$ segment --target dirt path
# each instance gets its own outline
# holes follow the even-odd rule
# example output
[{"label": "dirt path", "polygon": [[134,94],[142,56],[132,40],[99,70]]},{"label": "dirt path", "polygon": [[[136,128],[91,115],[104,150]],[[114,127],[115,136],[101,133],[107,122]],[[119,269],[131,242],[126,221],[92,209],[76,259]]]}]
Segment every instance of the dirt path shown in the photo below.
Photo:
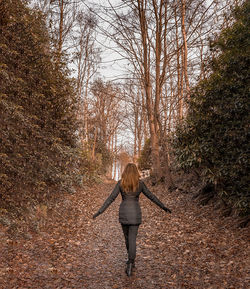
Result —
[{"label": "dirt path", "polygon": [[212,214],[210,207],[200,208],[189,200],[189,196],[165,192],[159,188],[151,190],[174,212],[170,215],[162,211],[142,195],[140,199],[143,216],[143,223],[139,229],[137,244],[137,252],[136,267],[130,279],[125,274],[126,251],[121,229],[118,219],[118,209],[121,198],[120,197],[100,216],[96,220],[92,220],[92,215],[101,205],[113,188],[114,183],[106,183],[90,188],[86,188],[73,195],[69,195],[66,199],[59,201],[54,209],[49,211],[46,223],[42,225],[38,233],[32,233],[26,238],[12,240],[2,231],[0,236],[1,240],[0,249],[0,288],[33,288],[51,289],[60,288],[90,288],[94,289],[127,288],[188,288],[212,289],[221,288],[247,289],[250,281],[248,272],[249,264],[249,243],[247,239],[247,229],[237,230],[231,227],[228,219],[222,220]]}]

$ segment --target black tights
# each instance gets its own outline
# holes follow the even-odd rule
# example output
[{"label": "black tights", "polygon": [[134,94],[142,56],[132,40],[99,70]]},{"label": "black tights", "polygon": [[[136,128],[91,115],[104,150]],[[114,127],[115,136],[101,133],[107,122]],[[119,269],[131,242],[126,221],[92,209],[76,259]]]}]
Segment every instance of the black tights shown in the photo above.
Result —
[{"label": "black tights", "polygon": [[136,239],[138,231],[139,225],[127,225],[121,224],[125,239],[126,246],[128,254],[128,262],[133,263],[134,263],[136,255]]}]

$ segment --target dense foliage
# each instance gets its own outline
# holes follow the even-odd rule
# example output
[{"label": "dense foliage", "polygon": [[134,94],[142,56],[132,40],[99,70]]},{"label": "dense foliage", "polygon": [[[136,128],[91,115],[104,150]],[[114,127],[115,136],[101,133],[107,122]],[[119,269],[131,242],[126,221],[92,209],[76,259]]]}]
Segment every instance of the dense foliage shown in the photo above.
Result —
[{"label": "dense foliage", "polygon": [[93,140],[89,139],[88,143],[85,142],[82,150],[81,151],[81,164],[80,168],[81,174],[83,177],[83,181],[90,182],[98,182],[100,178],[100,176],[106,174],[108,168],[111,164],[113,159],[111,154],[104,143],[103,143],[101,139],[97,139],[95,144],[94,157],[93,154]]},{"label": "dense foliage", "polygon": [[177,129],[173,142],[176,157],[178,165],[183,169],[198,168],[206,184],[213,185],[218,196],[232,208],[236,208],[241,214],[249,214],[250,205],[249,202],[249,191],[248,178],[249,160],[248,156],[249,150],[248,138],[249,134],[249,91],[250,45],[249,41],[250,29],[250,23],[249,19],[250,9],[250,2],[246,1],[242,6],[234,10],[234,21],[230,27],[222,31],[217,40],[213,43],[211,48],[214,50],[216,56],[211,60],[211,72],[209,78],[202,81],[195,88],[191,96],[189,110],[186,121]]},{"label": "dense foliage", "polygon": [[142,150],[138,160],[138,168],[141,170],[147,170],[151,168],[152,164],[151,157],[150,159],[151,151],[150,139],[147,139],[145,143]]},{"label": "dense foliage", "polygon": [[54,62],[50,50],[48,33],[42,15],[31,9],[21,0],[7,0],[0,2],[0,135],[0,175],[1,197],[5,199],[12,194],[22,193],[30,191],[41,197],[47,193],[48,187],[53,186],[62,189],[69,190],[76,174],[77,156],[78,149],[77,140],[77,126],[76,116],[77,102],[72,83],[68,76],[67,70],[61,61]]}]

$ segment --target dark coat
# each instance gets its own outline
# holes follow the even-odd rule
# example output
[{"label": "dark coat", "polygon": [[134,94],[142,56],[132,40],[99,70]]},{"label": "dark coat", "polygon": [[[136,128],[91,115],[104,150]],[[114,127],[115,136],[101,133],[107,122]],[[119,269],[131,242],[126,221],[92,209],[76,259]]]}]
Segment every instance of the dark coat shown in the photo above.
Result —
[{"label": "dark coat", "polygon": [[121,192],[122,200],[119,210],[119,222],[122,224],[128,224],[132,225],[141,224],[142,220],[141,210],[139,202],[139,196],[141,192],[148,198],[157,205],[164,210],[168,210],[160,200],[152,193],[149,190],[146,186],[143,181],[140,180],[138,189],[136,192],[128,194],[123,191],[120,185],[120,181],[118,181],[115,187],[109,197],[105,201],[101,208],[98,210],[97,215],[103,213],[116,198]]}]

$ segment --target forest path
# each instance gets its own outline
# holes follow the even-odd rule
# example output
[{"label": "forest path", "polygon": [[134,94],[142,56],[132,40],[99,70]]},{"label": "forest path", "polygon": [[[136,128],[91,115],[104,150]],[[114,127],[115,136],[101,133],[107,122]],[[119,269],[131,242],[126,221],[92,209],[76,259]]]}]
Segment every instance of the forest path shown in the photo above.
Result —
[{"label": "forest path", "polygon": [[173,214],[167,214],[141,194],[140,203],[142,208],[143,222],[138,231],[136,267],[130,278],[125,275],[126,248],[118,218],[118,210],[121,197],[117,198],[106,211],[95,220],[91,217],[103,203],[114,187],[114,182],[108,182],[91,187],[85,187],[76,193],[58,201],[55,207],[49,211],[46,221],[40,228],[39,233],[30,233],[29,238],[9,239],[7,235],[1,232],[0,257],[0,288],[33,288],[51,289],[60,288],[87,288],[96,289],[125,288],[162,289],[172,288],[203,289],[230,288],[239,289],[248,288],[247,270],[249,266],[249,250],[246,229],[236,229],[232,227],[229,219],[222,219],[214,213],[209,206],[201,208],[191,201],[189,195],[182,195],[176,192],[169,193],[161,187],[150,188],[167,207],[171,208]]}]

